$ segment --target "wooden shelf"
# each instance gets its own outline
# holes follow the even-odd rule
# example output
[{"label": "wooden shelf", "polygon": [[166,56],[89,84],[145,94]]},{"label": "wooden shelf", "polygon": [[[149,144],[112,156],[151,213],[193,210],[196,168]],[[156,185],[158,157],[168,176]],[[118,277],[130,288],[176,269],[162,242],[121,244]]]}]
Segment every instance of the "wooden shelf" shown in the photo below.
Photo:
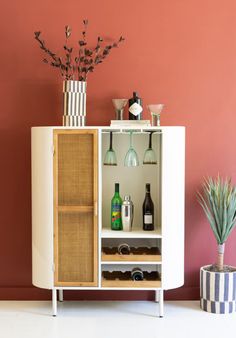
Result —
[{"label": "wooden shelf", "polygon": [[94,208],[93,206],[87,205],[89,206],[85,206],[69,205],[71,206],[68,205],[64,206],[57,206],[57,207],[58,212],[93,212]]},{"label": "wooden shelf", "polygon": [[143,247],[137,248],[131,247],[130,250],[131,250],[130,254],[120,254],[117,252],[117,248],[110,248],[104,247],[102,250],[102,256],[101,256],[103,263],[104,261],[109,262],[160,262],[161,260],[161,254],[159,248],[147,248]]},{"label": "wooden shelf", "polygon": [[102,261],[111,262],[133,262],[149,262],[147,261],[154,262],[161,262],[161,255],[131,255],[133,254],[127,255],[118,255],[120,254],[112,255],[107,255],[103,253],[102,254]]},{"label": "wooden shelf", "polygon": [[161,231],[162,230],[158,229],[153,231],[134,230],[130,232],[120,231],[116,231],[104,228],[102,230],[101,237],[104,238],[162,238]]},{"label": "wooden shelf", "polygon": [[134,264],[137,265],[160,265],[163,263],[160,261],[146,261],[142,260],[138,261],[131,260],[127,261],[129,260],[125,261],[102,261],[101,264],[104,265],[134,265]]},{"label": "wooden shelf", "polygon": [[160,275],[158,272],[154,272],[150,273],[144,272],[144,280],[140,281],[133,281],[130,276],[130,272],[128,272],[128,271],[124,273],[117,271],[112,272],[108,272],[104,271],[102,277],[102,287],[111,287],[118,288],[122,287],[139,288],[146,287],[148,288],[153,287],[157,288],[161,287],[161,280]]},{"label": "wooden shelf", "polygon": [[108,280],[102,279],[102,287],[106,287],[123,288],[121,287],[128,288],[160,288],[161,286],[161,281],[135,281],[129,280],[131,281],[115,280]]}]

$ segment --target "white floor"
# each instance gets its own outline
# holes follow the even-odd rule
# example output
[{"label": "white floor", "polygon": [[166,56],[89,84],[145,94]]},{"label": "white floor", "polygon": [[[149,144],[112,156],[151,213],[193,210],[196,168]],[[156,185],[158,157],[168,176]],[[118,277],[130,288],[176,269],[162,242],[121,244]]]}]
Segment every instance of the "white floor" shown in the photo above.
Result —
[{"label": "white floor", "polygon": [[199,302],[191,301],[165,302],[165,313],[164,318],[157,317],[158,311],[158,304],[151,302],[79,302],[66,301],[58,304],[58,317],[51,317],[51,302],[19,301],[0,301],[0,338],[56,338],[72,338],[76,337],[87,338],[151,338],[155,337],[162,338],[168,337],[173,338],[179,337],[183,338],[208,337],[221,338],[226,336],[235,337],[236,321],[236,313],[228,315],[217,315],[206,313],[199,309]]}]

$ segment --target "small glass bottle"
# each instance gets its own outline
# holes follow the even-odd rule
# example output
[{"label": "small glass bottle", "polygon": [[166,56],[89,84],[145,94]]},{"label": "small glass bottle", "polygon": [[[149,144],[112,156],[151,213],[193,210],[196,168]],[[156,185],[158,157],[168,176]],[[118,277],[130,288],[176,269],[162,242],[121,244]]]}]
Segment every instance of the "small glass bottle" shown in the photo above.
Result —
[{"label": "small glass bottle", "polygon": [[143,112],[142,101],[140,97],[139,98],[137,92],[133,92],[133,96],[130,100],[129,98],[129,120],[141,120],[142,118],[142,110]]},{"label": "small glass bottle", "polygon": [[111,229],[114,230],[123,230],[121,212],[122,204],[122,200],[119,194],[119,183],[115,183],[115,193],[111,201]]}]

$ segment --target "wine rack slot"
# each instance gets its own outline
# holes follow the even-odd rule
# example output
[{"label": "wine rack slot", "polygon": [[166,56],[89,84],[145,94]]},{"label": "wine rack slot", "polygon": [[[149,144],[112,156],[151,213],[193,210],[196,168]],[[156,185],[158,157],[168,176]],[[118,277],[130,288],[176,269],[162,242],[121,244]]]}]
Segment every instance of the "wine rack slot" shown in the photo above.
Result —
[{"label": "wine rack slot", "polygon": [[119,254],[118,249],[117,247],[105,247],[103,248],[102,249],[102,261],[153,261],[160,262],[161,260],[161,253],[159,248],[157,247],[130,247],[130,253],[128,254]]},{"label": "wine rack slot", "polygon": [[[149,267],[146,265],[139,265],[138,267],[134,265],[128,265],[123,267],[117,266],[108,265],[104,267],[102,273],[102,287],[131,287],[138,288],[142,287],[146,288],[153,287],[157,288],[161,287],[161,275],[160,268],[162,267],[153,265]],[[143,276],[143,280],[132,280],[132,272],[136,269],[142,272]]]},{"label": "wine rack slot", "polygon": [[[105,237],[102,241],[102,251],[101,258],[102,262],[123,262],[127,261],[132,262],[158,262],[158,263],[162,261],[161,250],[161,239],[148,239],[144,238],[140,239],[124,238],[117,238],[105,239]],[[122,250],[122,245],[123,247],[124,250]]]}]

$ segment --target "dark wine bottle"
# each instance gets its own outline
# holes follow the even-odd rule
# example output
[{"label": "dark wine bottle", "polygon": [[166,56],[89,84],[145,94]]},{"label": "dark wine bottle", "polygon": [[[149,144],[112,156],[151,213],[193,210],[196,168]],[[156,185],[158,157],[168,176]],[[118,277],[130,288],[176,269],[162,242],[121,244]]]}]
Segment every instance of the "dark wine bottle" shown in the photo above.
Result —
[{"label": "dark wine bottle", "polygon": [[143,204],[143,230],[146,231],[150,231],[154,230],[154,206],[153,202],[151,198],[150,191],[150,184],[146,184],[146,193],[145,198]]},{"label": "dark wine bottle", "polygon": [[142,101],[140,97],[139,99],[137,92],[133,92],[133,96],[130,100],[129,98],[129,120],[141,120],[142,118],[142,110],[143,112]]}]

